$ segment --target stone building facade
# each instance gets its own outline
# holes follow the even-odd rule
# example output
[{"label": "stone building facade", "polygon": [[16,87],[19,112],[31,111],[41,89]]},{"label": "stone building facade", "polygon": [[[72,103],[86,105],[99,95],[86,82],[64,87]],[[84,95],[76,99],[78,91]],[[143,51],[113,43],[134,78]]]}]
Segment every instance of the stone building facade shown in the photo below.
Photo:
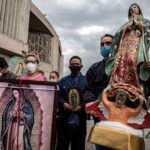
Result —
[{"label": "stone building facade", "polygon": [[[20,58],[23,56],[22,51],[27,52],[27,53],[32,51],[39,54],[41,61],[41,70],[44,71],[45,75],[48,77],[50,71],[55,70],[59,72],[61,77],[63,73],[63,59],[61,43],[60,42],[59,37],[56,32],[52,26],[49,22],[36,6],[30,1],[32,0],[0,0],[0,56],[4,56],[7,60],[9,62],[13,60],[13,57],[16,61],[16,58]],[[10,69],[12,69],[11,66]]]}]

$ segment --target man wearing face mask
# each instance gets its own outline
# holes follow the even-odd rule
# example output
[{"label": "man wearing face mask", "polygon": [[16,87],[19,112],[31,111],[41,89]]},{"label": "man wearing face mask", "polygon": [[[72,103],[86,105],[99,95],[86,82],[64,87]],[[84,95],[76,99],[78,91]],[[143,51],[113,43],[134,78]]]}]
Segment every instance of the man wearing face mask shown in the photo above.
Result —
[{"label": "man wearing face mask", "polygon": [[8,71],[8,64],[4,58],[2,57],[0,57],[0,79],[15,79],[16,77],[12,72]]},{"label": "man wearing face mask", "polygon": [[25,80],[31,80],[42,81],[46,81],[46,78],[42,75],[41,74],[40,72],[39,74],[40,61],[39,57],[35,54],[34,53],[30,53],[25,56],[25,60],[24,60],[26,65],[27,73],[27,74],[20,77],[20,79]]},{"label": "man wearing face mask", "polygon": [[71,150],[85,150],[85,146],[86,128],[86,115],[83,104],[83,100],[82,96],[83,92],[85,89],[85,76],[82,75],[80,71],[82,67],[82,63],[81,58],[77,56],[73,56],[70,60],[69,62],[69,66],[71,73],[71,74],[65,77],[60,80],[59,89],[59,98],[58,102],[59,108],[59,113],[58,111],[59,118],[58,133],[57,150],[68,150],[69,148],[70,143],[71,145]]},{"label": "man wearing face mask", "polygon": [[[108,59],[108,58],[111,48],[113,37],[111,34],[105,34],[105,35],[101,37],[100,44],[100,53],[103,57],[103,60],[99,62],[93,64],[88,70],[86,74],[86,89],[83,95],[83,97],[85,101],[86,105],[85,104],[85,109],[90,105],[96,101],[103,90],[107,87],[109,80],[105,72],[105,66]],[[88,114],[93,116],[94,120],[95,123],[100,121],[96,116],[94,112],[90,112],[86,111],[87,113]],[[96,150],[107,150],[109,149],[101,146],[96,146]]]}]

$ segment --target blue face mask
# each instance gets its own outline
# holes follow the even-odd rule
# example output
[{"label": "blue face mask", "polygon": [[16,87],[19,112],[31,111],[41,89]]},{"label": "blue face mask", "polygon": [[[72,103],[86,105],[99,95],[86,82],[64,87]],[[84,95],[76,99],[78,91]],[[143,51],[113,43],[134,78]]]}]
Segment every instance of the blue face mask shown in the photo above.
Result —
[{"label": "blue face mask", "polygon": [[111,46],[105,46],[101,48],[100,47],[100,51],[101,55],[105,58],[108,57],[111,49]]}]

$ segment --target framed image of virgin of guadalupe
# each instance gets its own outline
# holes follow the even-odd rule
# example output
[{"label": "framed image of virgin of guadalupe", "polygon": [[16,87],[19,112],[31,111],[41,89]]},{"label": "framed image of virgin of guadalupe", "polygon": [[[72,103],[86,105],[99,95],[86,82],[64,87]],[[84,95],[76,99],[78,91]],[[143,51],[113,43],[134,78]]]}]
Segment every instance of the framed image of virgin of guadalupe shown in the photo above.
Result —
[{"label": "framed image of virgin of guadalupe", "polygon": [[80,94],[78,89],[76,88],[71,88],[69,91],[68,95],[69,103],[72,107],[76,107],[80,105]]},{"label": "framed image of virgin of guadalupe", "polygon": [[55,119],[57,106],[56,102],[56,98],[57,94],[56,89],[57,88],[55,83],[33,81],[13,80],[0,80],[0,141],[0,150],[54,150],[55,140]]}]

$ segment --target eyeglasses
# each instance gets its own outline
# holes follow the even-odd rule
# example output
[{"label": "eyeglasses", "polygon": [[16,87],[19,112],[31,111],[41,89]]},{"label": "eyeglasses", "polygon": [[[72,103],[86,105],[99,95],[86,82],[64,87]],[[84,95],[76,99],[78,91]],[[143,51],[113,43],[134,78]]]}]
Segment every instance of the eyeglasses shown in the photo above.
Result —
[{"label": "eyeglasses", "polygon": [[33,61],[29,60],[31,61],[27,60],[26,59],[25,64],[31,63],[36,64],[37,62],[38,61]]},{"label": "eyeglasses", "polygon": [[110,41],[105,41],[107,42],[102,42],[101,44],[102,48],[104,45],[111,45],[113,43]]}]

